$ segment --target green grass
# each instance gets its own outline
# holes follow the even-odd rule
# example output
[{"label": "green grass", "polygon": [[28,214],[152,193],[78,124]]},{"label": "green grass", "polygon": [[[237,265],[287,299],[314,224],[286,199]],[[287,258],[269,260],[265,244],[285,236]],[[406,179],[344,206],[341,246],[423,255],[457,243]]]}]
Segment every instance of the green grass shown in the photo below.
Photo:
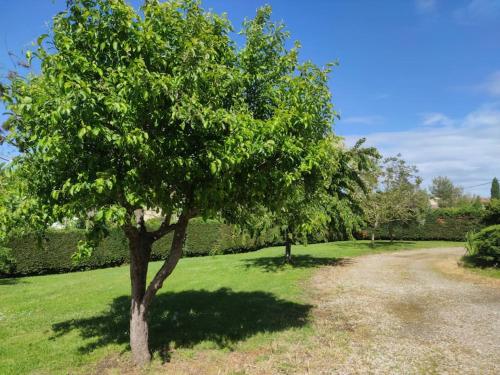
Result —
[{"label": "green grass", "polygon": [[[293,247],[294,265],[282,265],[283,247],[267,248],[251,253],[183,259],[158,295],[154,304],[150,341],[156,358],[167,358],[172,348],[176,348],[176,354],[190,356],[195,350],[211,348],[223,351],[257,347],[279,335],[288,335],[295,338],[308,334],[311,329],[307,319],[310,307],[304,285],[316,267],[337,262],[342,258],[394,250],[451,246],[462,246],[458,242],[378,242],[373,250],[366,241],[342,242]],[[84,368],[111,354],[128,353],[129,270],[125,266],[75,273],[0,280],[0,374],[50,373],[57,374]],[[160,267],[160,262],[150,263],[150,275]]]},{"label": "green grass", "polygon": [[474,273],[482,276],[500,279],[500,268],[488,267],[483,267],[479,266],[472,260],[468,257],[463,257],[462,259],[463,265],[466,269]]}]

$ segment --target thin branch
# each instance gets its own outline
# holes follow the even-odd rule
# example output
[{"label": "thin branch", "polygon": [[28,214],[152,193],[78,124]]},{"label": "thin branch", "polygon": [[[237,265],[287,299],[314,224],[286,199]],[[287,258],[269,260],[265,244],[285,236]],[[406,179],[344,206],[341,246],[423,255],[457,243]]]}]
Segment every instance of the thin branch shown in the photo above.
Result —
[{"label": "thin branch", "polygon": [[165,217],[159,228],[157,230],[150,232],[150,236],[153,241],[156,241],[175,229],[177,225],[177,223],[171,224],[171,214],[169,214],[165,216]]}]

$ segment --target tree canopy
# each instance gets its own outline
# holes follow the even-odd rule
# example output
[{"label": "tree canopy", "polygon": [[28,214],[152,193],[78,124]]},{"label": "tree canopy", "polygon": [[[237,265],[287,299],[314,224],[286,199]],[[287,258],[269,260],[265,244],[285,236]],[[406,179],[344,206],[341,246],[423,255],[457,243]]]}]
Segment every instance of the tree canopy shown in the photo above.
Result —
[{"label": "tree canopy", "polygon": [[432,184],[430,188],[430,191],[433,196],[438,199],[439,207],[443,208],[456,206],[458,202],[460,202],[464,196],[462,188],[454,185],[452,181],[446,176],[438,176],[432,180]]},{"label": "tree canopy", "polygon": [[[30,70],[25,74],[11,74],[9,80],[2,82],[1,96],[9,113],[6,140],[20,151],[10,167],[22,187],[11,191],[5,216],[0,218],[2,231],[7,234],[21,222],[40,230],[57,221],[75,217],[85,220],[92,241],[79,246],[79,256],[92,252],[92,242],[104,236],[109,225],[121,226],[129,239],[132,278],[131,345],[135,362],[141,364],[149,361],[148,338],[148,311],[152,299],[179,260],[189,218],[198,215],[207,217],[219,212],[237,211],[260,205],[273,212],[279,211],[297,182],[321,172],[322,143],[330,136],[334,113],[327,83],[331,65],[321,69],[310,62],[298,63],[299,44],[290,50],[286,48],[287,33],[282,25],[271,22],[270,7],[260,8],[255,18],[244,23],[242,32],[245,42],[240,49],[231,38],[232,27],[226,17],[204,11],[197,0],[146,1],[139,12],[122,0],[72,0],[65,11],[54,16],[50,34],[39,36],[35,50],[26,52],[28,66],[34,58],[40,62],[40,71]],[[170,231],[175,231],[170,254],[150,284],[145,284],[152,243]],[[157,209],[164,217],[164,223],[156,231],[148,231],[144,223],[144,208]]]},{"label": "tree canopy", "polygon": [[425,191],[420,188],[422,180],[417,174],[418,170],[415,166],[409,164],[398,155],[398,156],[385,158],[379,168],[378,173],[372,177],[372,190],[365,202],[365,219],[368,225],[372,230],[372,243],[374,242],[376,229],[384,225],[388,227],[391,234],[394,225],[399,224],[404,224],[414,221],[418,221],[429,208],[429,200]]}]

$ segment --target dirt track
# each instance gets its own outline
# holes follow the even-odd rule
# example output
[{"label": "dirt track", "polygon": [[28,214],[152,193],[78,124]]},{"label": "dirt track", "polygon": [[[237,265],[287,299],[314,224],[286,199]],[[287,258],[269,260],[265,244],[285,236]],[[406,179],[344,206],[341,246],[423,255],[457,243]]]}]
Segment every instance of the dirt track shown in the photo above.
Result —
[{"label": "dirt track", "polygon": [[311,373],[397,373],[500,374],[500,286],[496,280],[487,280],[460,270],[456,265],[464,249],[449,248],[409,251],[362,257],[344,267],[330,267],[320,270],[312,280],[317,301],[316,316],[319,330],[323,332],[332,330],[351,332],[345,342],[344,355],[332,356],[338,358],[329,364],[323,363],[320,367],[307,369]]}]

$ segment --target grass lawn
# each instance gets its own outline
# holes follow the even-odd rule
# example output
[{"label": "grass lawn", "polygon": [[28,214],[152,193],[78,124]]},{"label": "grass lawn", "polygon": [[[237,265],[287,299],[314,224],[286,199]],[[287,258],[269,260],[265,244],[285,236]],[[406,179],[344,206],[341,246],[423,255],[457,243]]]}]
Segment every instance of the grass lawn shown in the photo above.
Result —
[{"label": "grass lawn", "polygon": [[[308,334],[312,329],[308,322],[308,314],[311,308],[304,282],[310,277],[315,267],[337,263],[341,258],[394,250],[451,246],[462,246],[462,243],[440,242],[378,242],[373,250],[366,241],[340,242],[293,247],[294,264],[283,266],[281,257],[284,251],[282,247],[268,248],[250,253],[183,259],[158,295],[154,303],[150,338],[155,360],[166,360],[170,355],[189,356],[199,349],[214,349],[222,351],[252,349],[264,344],[278,335],[283,335],[284,339],[295,340]],[[75,372],[93,364],[106,357],[122,353],[128,354],[129,271],[127,266],[66,274],[0,280],[0,374],[53,374]],[[160,267],[160,262],[150,263],[150,275]]]}]

